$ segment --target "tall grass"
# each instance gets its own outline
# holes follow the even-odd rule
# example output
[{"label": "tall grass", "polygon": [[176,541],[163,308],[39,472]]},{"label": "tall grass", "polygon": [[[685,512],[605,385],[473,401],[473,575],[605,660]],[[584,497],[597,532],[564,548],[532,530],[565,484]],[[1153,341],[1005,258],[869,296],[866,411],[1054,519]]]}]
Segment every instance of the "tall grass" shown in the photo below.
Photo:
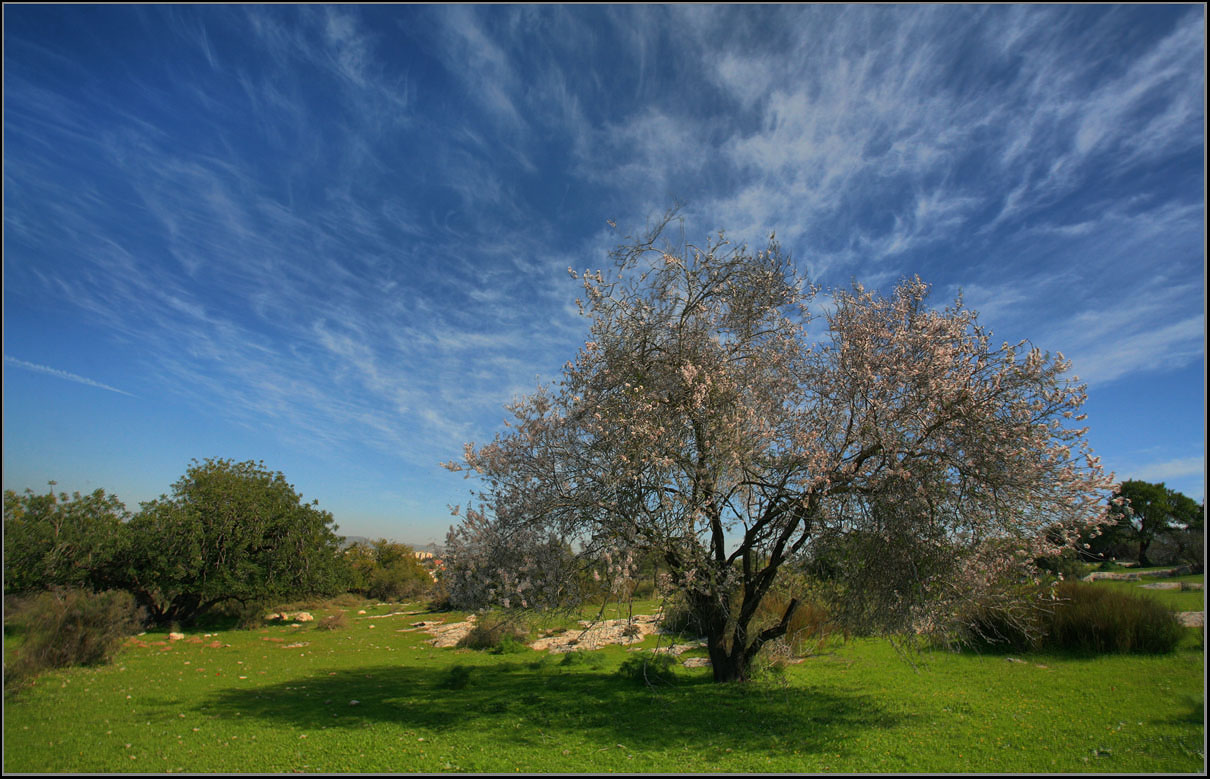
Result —
[{"label": "tall grass", "polygon": [[1173,651],[1184,635],[1184,628],[1171,610],[1152,598],[1084,582],[1066,580],[1055,585],[1053,592],[1043,589],[1025,590],[1013,608],[978,608],[966,616],[964,643],[983,649],[1058,651],[1096,654],[1109,653],[1140,653],[1161,654]]}]

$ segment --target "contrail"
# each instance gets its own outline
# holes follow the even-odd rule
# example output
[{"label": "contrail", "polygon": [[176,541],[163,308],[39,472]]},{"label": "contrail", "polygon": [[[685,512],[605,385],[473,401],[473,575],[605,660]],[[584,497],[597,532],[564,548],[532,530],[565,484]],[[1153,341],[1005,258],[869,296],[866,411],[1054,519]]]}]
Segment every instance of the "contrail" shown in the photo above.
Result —
[{"label": "contrail", "polygon": [[65,371],[28,362],[5,355],[4,362],[29,370],[46,374],[60,378],[124,395],[132,397],[137,397],[129,392]]}]

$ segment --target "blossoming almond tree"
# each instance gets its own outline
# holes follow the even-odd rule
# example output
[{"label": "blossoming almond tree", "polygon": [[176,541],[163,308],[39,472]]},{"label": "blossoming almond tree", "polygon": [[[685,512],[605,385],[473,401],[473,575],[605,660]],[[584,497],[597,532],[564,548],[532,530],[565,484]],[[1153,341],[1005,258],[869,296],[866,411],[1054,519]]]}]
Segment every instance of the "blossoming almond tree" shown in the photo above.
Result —
[{"label": "blossoming almond tree", "polygon": [[[703,247],[655,248],[665,221],[647,237],[614,251],[611,273],[580,273],[586,296],[580,308],[591,321],[591,337],[555,384],[513,403],[509,429],[484,446],[466,445],[464,462],[445,466],[480,476],[479,507],[450,537],[458,546],[477,523],[497,539],[558,538],[572,544],[583,558],[608,558],[623,569],[628,552],[658,553],[704,632],[716,681],[743,680],[761,647],[784,634],[799,603],[791,599],[778,622],[757,630],[753,618],[783,565],[815,540],[848,533],[876,540],[866,566],[899,559],[886,573],[902,579],[903,603],[885,603],[919,625],[953,604],[952,596],[992,585],[1000,571],[1071,543],[1079,529],[1103,521],[1102,493],[1112,487],[1075,426],[1085,390],[1063,378],[1069,364],[1021,344],[995,347],[973,313],[959,303],[940,311],[924,305],[929,287],[917,278],[902,281],[888,298],[860,288],[836,293],[821,337],[808,339],[809,309],[819,290],[805,282],[774,240],[759,253],[729,244],[721,232]],[[515,600],[540,586],[533,577],[497,572]],[[510,551],[531,572],[541,567],[533,546]],[[914,566],[926,557],[946,561],[944,566]]]}]

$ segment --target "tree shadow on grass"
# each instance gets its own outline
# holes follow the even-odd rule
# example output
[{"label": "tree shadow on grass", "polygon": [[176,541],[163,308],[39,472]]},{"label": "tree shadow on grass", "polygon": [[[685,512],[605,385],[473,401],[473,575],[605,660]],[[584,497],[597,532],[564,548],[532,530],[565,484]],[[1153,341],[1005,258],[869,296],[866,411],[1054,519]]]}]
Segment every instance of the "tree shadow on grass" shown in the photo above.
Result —
[{"label": "tree shadow on grass", "polygon": [[[893,727],[903,721],[869,696],[857,694],[838,695],[820,688],[759,685],[716,684],[706,679],[681,679],[677,684],[650,689],[614,673],[517,661],[434,669],[428,667],[384,666],[326,672],[267,687],[225,690],[202,705],[237,711],[245,718],[255,717],[304,729],[358,728],[380,723],[437,730],[474,729],[480,737],[516,745],[530,735],[535,741],[565,733],[609,744],[622,743],[631,748],[665,748],[671,744],[772,751],[792,746],[801,753],[819,751],[828,743],[851,737],[856,730]],[[525,723],[526,729],[518,733],[517,722]]]}]

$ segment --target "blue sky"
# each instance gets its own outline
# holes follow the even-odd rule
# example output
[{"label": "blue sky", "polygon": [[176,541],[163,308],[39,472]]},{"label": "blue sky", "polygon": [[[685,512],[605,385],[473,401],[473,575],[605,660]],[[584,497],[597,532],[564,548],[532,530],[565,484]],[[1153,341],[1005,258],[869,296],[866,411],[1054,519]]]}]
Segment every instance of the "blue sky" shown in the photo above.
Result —
[{"label": "blue sky", "polygon": [[262,460],[335,515],[342,533],[440,542],[469,484],[437,465],[501,430],[507,401],[556,376],[587,334],[567,270],[603,267],[606,250],[678,201],[690,239],[718,231],[759,246],[772,230],[810,278],[826,287],[891,287],[902,275],[921,274],[942,306],[961,291],[998,338],[1063,352],[1089,387],[1089,441],[1117,477],[1159,481],[1203,500],[1205,432],[1205,13],[1202,5],[282,6],[4,6],[4,487],[114,492],[131,508],[166,491],[196,457]]}]

